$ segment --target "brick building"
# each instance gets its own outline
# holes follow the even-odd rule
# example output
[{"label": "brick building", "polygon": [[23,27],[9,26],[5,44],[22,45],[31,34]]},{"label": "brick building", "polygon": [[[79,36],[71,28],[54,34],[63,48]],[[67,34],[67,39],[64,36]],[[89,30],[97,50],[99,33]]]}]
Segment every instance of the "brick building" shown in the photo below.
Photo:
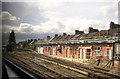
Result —
[{"label": "brick building", "polygon": [[[84,33],[83,31],[75,30],[75,34],[73,35],[69,35],[65,33],[62,34],[64,35],[57,35],[56,33],[54,37],[44,38],[40,40],[36,43],[38,47],[38,53],[41,53],[47,55],[52,55],[56,56],[69,58],[78,59],[86,61],[93,59],[111,60],[113,60],[113,65],[114,67],[118,67],[120,62],[120,51],[118,50],[120,47],[120,34],[119,36],[120,30],[120,26],[118,24],[114,24],[112,21],[112,25],[110,22],[110,29],[106,30],[105,30],[98,31],[98,29],[93,29],[91,26],[89,29],[89,33]],[[119,27],[116,27],[117,26]]]}]

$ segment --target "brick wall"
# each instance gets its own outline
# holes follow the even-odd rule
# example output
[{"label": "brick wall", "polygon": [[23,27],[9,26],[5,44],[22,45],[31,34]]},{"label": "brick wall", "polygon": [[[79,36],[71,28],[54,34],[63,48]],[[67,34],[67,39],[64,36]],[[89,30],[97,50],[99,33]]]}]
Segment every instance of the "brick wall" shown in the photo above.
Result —
[{"label": "brick wall", "polygon": [[[99,57],[103,57],[101,58],[106,60],[111,58],[110,57],[109,54],[113,52],[112,47],[112,45],[104,44],[100,44],[102,45],[93,45],[95,46],[91,45],[59,45],[47,46],[43,46],[44,51],[43,51],[45,55],[53,55],[63,57],[72,58],[87,59],[93,59],[91,58],[98,59]],[[95,53],[96,48],[95,50],[95,47],[99,46],[99,53],[97,53],[99,54]],[[110,53],[107,53],[108,52]]]}]

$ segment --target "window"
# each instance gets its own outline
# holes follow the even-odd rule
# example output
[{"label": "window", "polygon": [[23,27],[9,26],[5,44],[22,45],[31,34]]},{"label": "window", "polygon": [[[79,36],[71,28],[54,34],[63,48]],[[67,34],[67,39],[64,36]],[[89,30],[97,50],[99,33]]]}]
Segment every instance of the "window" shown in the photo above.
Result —
[{"label": "window", "polygon": [[58,49],[56,47],[56,54],[57,56]]},{"label": "window", "polygon": [[90,52],[90,49],[87,49],[87,52]]},{"label": "window", "polygon": [[88,52],[85,54],[90,56],[90,52]]},{"label": "window", "polygon": [[78,52],[78,58],[80,58],[80,52]]},{"label": "window", "polygon": [[67,47],[66,52],[66,57],[70,56],[68,55],[69,53],[69,49]]},{"label": "window", "polygon": [[98,50],[100,50],[100,47],[97,47]]},{"label": "window", "polygon": [[65,49],[65,45],[64,44],[63,49]]},{"label": "window", "polygon": [[91,50],[89,49],[87,49],[86,52],[86,58],[89,59],[90,59],[90,54]]},{"label": "window", "polygon": [[115,54],[114,58],[116,59],[114,60],[119,60],[120,62],[120,54]]},{"label": "window", "polygon": [[47,51],[47,47],[45,47],[45,51]]},{"label": "window", "polygon": [[111,49],[107,49],[107,59],[109,59],[109,50]]},{"label": "window", "polygon": [[79,59],[80,57],[80,53],[83,53],[79,51],[82,49],[79,49],[78,56]]},{"label": "window", "polygon": [[62,50],[59,46],[57,49],[57,52],[62,53],[61,50]]},{"label": "window", "polygon": [[94,50],[100,50],[100,47],[95,47]]},{"label": "window", "polygon": [[50,47],[48,47],[48,52],[50,52]]},{"label": "window", "polygon": [[94,55],[95,55],[99,56],[100,54],[100,47],[96,46],[94,49]]}]

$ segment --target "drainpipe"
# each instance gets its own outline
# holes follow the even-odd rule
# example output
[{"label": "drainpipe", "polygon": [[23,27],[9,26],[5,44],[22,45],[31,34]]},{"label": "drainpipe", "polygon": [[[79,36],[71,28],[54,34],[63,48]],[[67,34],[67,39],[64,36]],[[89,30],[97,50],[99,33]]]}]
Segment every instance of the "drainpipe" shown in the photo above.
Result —
[{"label": "drainpipe", "polygon": [[112,68],[114,65],[114,57],[115,53],[114,55],[115,51],[115,43],[113,43],[113,49],[112,60]]}]

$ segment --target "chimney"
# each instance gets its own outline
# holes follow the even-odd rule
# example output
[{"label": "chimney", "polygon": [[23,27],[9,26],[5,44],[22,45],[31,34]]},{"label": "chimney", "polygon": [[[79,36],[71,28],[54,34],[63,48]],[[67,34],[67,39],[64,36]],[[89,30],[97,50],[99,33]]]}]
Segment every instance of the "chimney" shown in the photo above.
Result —
[{"label": "chimney", "polygon": [[63,36],[68,35],[65,33],[63,33]]},{"label": "chimney", "polygon": [[57,35],[59,34],[55,34],[55,37],[59,36]]},{"label": "chimney", "polygon": [[50,39],[50,36],[47,36],[47,39]]},{"label": "chimney", "polygon": [[75,34],[84,34],[84,31],[75,30]]},{"label": "chimney", "polygon": [[79,34],[84,34],[84,31],[79,31]]},{"label": "chimney", "polygon": [[75,34],[79,34],[79,30],[75,30]]},{"label": "chimney", "polygon": [[89,27],[89,33],[92,33],[93,31],[93,27]]},{"label": "chimney", "polygon": [[110,24],[110,29],[111,29],[115,28],[112,26],[114,26],[114,22],[111,21]]}]

